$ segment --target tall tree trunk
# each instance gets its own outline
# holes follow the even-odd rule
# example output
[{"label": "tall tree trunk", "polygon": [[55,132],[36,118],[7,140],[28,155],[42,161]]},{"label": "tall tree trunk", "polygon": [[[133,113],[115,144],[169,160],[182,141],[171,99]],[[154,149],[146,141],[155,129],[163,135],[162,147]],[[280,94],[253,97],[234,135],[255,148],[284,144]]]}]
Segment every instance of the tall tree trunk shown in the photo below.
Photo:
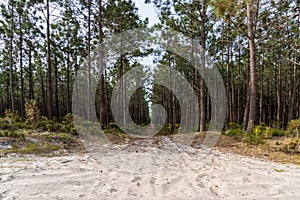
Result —
[{"label": "tall tree trunk", "polygon": [[[231,73],[230,71],[230,85],[231,95],[230,99],[231,97],[232,111],[232,121],[236,121],[235,103],[235,96],[234,81],[232,70],[233,69],[230,69]],[[231,44],[230,46],[230,52],[231,62],[233,59],[233,49]],[[231,38],[230,39],[231,41]]]},{"label": "tall tree trunk", "polygon": [[42,93],[42,97],[43,105],[41,106],[42,108],[42,115],[46,115],[47,113],[47,109],[46,98],[46,94],[44,81],[45,81],[44,79],[43,72],[41,72],[41,81]]},{"label": "tall tree trunk", "polygon": [[281,103],[281,64],[279,64],[278,71],[277,89],[276,93],[277,95],[277,112],[276,119],[278,123],[280,122],[281,118],[281,106],[282,108]]},{"label": "tall tree trunk", "polygon": [[260,87],[260,95],[259,100],[260,98],[259,103],[259,122],[261,123],[264,121],[263,114],[264,116],[263,111],[263,90],[264,92],[263,88],[264,90],[263,86],[264,72],[264,55],[263,53],[262,58],[261,74]]},{"label": "tall tree trunk", "polygon": [[59,105],[59,101],[58,88],[58,66],[57,57],[55,54],[55,114],[58,121],[60,121]]},{"label": "tall tree trunk", "polygon": [[204,78],[203,78],[205,75],[205,62],[206,36],[206,0],[202,0],[202,4],[201,13],[202,17],[201,18],[201,45],[203,49],[203,50],[201,53],[201,69],[200,88],[200,126],[199,130],[200,132],[204,132],[206,128],[205,126],[206,120],[206,104],[205,85]]},{"label": "tall tree trunk", "polygon": [[6,109],[11,109],[10,104],[10,83],[8,82],[10,82],[8,79],[6,87],[7,96],[6,94],[7,98],[7,102]]},{"label": "tall tree trunk", "polygon": [[226,58],[227,65],[226,63],[227,67],[227,96],[229,107],[229,116],[228,118],[229,122],[233,122],[233,106],[231,89],[231,77],[230,60],[229,50],[230,48],[228,44],[227,49],[227,60]]},{"label": "tall tree trunk", "polygon": [[104,83],[104,66],[103,53],[103,49],[102,44],[101,44],[103,40],[102,19],[102,0],[99,0],[98,11],[98,22],[99,40],[99,55],[100,73],[100,86],[99,90],[100,100],[100,118],[99,118],[101,126],[104,127],[106,124],[106,111],[105,102]]},{"label": "tall tree trunk", "polygon": [[32,47],[30,42],[29,47],[29,99],[34,99],[34,95],[33,80],[33,76],[32,61]]},{"label": "tall tree trunk", "polygon": [[252,6],[253,2],[251,0],[251,3],[247,3],[247,20],[248,36],[248,40],[250,51],[250,70],[249,91],[250,92],[249,99],[249,114],[247,126],[246,132],[251,132],[255,124],[256,118],[256,98],[257,94],[256,87],[256,57],[255,36],[255,28],[253,22],[253,10]]},{"label": "tall tree trunk", "polygon": [[22,21],[22,16],[23,15],[19,14],[19,29],[20,33],[19,50],[20,56],[20,71],[21,87],[21,107],[20,105],[21,113],[20,111],[21,116],[24,116],[24,108],[25,102],[24,85],[23,68],[23,38]]},{"label": "tall tree trunk", "polygon": [[291,85],[289,99],[289,106],[288,117],[288,121],[291,121],[293,118],[294,112],[294,108],[295,96],[297,84],[297,73],[296,60],[296,56],[295,54],[293,69],[293,81]]},{"label": "tall tree trunk", "polygon": [[232,83],[231,74],[230,57],[230,51],[231,41],[230,34],[229,29],[230,31],[230,26],[228,22],[227,27],[227,54],[226,58],[227,74],[227,96],[229,107],[229,116],[228,118],[229,122],[233,122],[233,117],[234,113],[233,109],[232,92],[232,87],[231,89]]},{"label": "tall tree trunk", "polygon": [[87,32],[88,36],[87,46],[88,54],[88,70],[87,87],[87,114],[88,120],[91,120],[91,115],[90,117],[91,111],[91,107],[92,109],[91,103],[93,102],[90,102],[91,96],[90,92],[91,88],[91,55],[91,0],[88,0],[88,34]]},{"label": "tall tree trunk", "polygon": [[247,95],[245,109],[243,119],[243,129],[246,130],[248,125],[249,113],[250,96],[250,93],[248,92],[245,94]]},{"label": "tall tree trunk", "polygon": [[240,87],[241,83],[241,76],[240,78],[241,74],[240,70],[241,64],[240,65],[241,59],[241,51],[239,46],[238,51],[238,83],[237,88],[238,86],[237,91],[237,122],[240,123],[241,121],[241,107],[240,109],[241,104],[240,101],[241,101],[240,97],[241,91]]},{"label": "tall tree trunk", "polygon": [[49,119],[53,119],[53,106],[52,81],[51,57],[51,49],[50,32],[50,13],[49,9],[50,5],[49,4],[49,0],[47,0],[46,3],[47,17],[46,15],[47,31],[47,52],[47,69],[48,69],[47,73],[48,91],[48,103],[47,101],[48,115]]},{"label": "tall tree trunk", "polygon": [[169,73],[169,100],[168,98],[169,105],[168,112],[169,112],[168,114],[169,118],[169,122],[171,125],[171,133],[175,132],[174,131],[175,125],[173,113],[173,103],[172,82],[171,67],[172,67],[171,60],[171,54],[169,51],[168,56]]},{"label": "tall tree trunk", "polygon": [[9,79],[10,85],[9,83],[10,100],[11,104],[10,107],[12,112],[15,112],[14,97],[13,79],[13,50],[14,28],[14,3],[12,3],[11,10],[11,22],[10,33],[9,50],[9,60],[10,72]]},{"label": "tall tree trunk", "polygon": [[71,113],[71,94],[70,90],[71,92],[70,87],[70,62],[71,64],[70,57],[70,48],[69,37],[68,39],[68,43],[67,58],[67,113]]}]

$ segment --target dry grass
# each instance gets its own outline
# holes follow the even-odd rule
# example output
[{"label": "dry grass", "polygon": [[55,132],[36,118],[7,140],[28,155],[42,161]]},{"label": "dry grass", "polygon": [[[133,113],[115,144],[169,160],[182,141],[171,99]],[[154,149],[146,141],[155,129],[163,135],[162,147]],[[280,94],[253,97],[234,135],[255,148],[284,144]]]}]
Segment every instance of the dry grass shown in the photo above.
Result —
[{"label": "dry grass", "polygon": [[297,151],[293,151],[289,152],[285,151],[285,146],[290,144],[294,139],[292,138],[276,138],[272,139],[264,140],[265,144],[255,145],[250,145],[241,141],[237,141],[230,137],[222,135],[219,140],[215,148],[216,148],[222,152],[228,152],[246,156],[262,158],[268,160],[285,164],[290,163],[300,165],[300,153]]}]

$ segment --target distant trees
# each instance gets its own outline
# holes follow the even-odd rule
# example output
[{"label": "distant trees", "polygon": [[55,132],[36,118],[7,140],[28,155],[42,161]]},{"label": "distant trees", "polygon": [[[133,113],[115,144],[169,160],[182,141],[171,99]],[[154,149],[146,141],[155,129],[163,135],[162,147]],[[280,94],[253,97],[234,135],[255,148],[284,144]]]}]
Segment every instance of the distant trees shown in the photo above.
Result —
[{"label": "distant trees", "polygon": [[[1,86],[0,93],[0,114],[2,115],[6,109],[16,110],[23,115],[24,111],[25,99],[35,99],[42,115],[59,120],[63,116],[72,111],[72,96],[73,82],[80,66],[86,58],[90,58],[91,52],[97,47],[96,44],[102,42],[104,38],[112,34],[120,33],[128,29],[146,26],[146,21],[140,20],[135,7],[132,1],[112,1],[106,2],[98,0],[92,0],[84,1],[80,0],[72,1],[68,0],[60,1],[53,1],[47,0],[43,1],[9,0],[1,3],[0,34],[1,47],[0,64],[0,82]],[[109,109],[110,101],[109,97],[112,89],[112,83],[107,75],[108,73],[112,76],[120,77],[120,73],[109,72],[114,68],[123,74],[131,67],[136,64],[128,63],[127,69],[123,68],[118,63],[102,72],[99,87],[96,105],[99,121],[104,125],[113,120]],[[146,92],[141,90],[134,99],[135,102],[139,101],[143,102],[143,107],[148,109],[148,104],[141,94],[146,95]],[[136,118],[140,123],[144,122],[143,118],[147,118],[135,112]],[[122,55],[120,60],[126,60],[127,55]],[[149,112],[144,111],[145,115],[149,115]],[[140,102],[137,105],[141,106]]]},{"label": "distant trees", "polygon": [[[227,91],[228,107],[228,113],[227,122],[234,122],[243,123],[244,130],[250,132],[256,123],[261,122],[271,123],[275,126],[285,126],[290,119],[299,118],[299,92],[295,97],[294,88],[299,87],[293,77],[300,72],[294,67],[299,65],[299,53],[295,48],[299,42],[299,2],[295,1],[263,1],[259,0],[247,1],[230,1],[226,0],[210,1],[197,0],[193,1],[182,1],[178,0],[166,1],[150,0],[146,3],[153,3],[159,11],[162,26],[169,27],[193,38],[198,38],[200,43],[206,50],[211,58],[218,67],[223,76]],[[206,90],[204,94],[198,90],[201,85],[201,77],[185,74],[197,92],[199,91],[200,116],[206,115],[205,122],[201,121],[205,117],[201,117],[199,130],[203,130],[202,124],[206,125],[209,120],[210,100]],[[201,96],[206,96],[207,104],[202,100]],[[191,70],[191,66],[180,65]]]},{"label": "distant trees", "polygon": [[[299,69],[300,8],[299,1],[294,0],[278,1],[253,0],[241,1],[217,0],[196,0],[192,1],[182,0],[145,1],[153,4],[159,12],[160,24],[156,26],[171,28],[192,38],[205,49],[207,53],[219,70],[224,80],[228,102],[227,122],[243,123],[243,128],[249,133],[255,124],[263,122],[277,126],[286,126],[291,119],[300,117]],[[72,110],[72,94],[73,84],[79,68],[87,59],[90,74],[91,59],[90,54],[96,48],[98,43],[109,37],[129,29],[147,27],[147,20],[141,20],[133,1],[69,0],[56,1],[48,0],[5,0],[0,3],[0,115],[4,115],[6,108],[24,115],[25,99],[31,99],[36,101],[42,115],[59,120]],[[89,108],[96,107],[99,120],[103,127],[114,120],[110,108],[110,99],[114,85],[124,74],[133,68],[140,65],[136,58],[146,56],[152,51],[141,50],[123,53],[115,62],[106,68],[102,68],[95,102]],[[140,124],[149,123],[150,101],[163,104],[168,112],[167,121],[171,131],[175,130],[176,124],[180,122],[180,106],[173,93],[166,88],[158,85],[151,86],[147,78],[140,78],[144,86],[136,91],[130,101],[130,112],[134,121]],[[189,81],[197,96],[200,104],[199,131],[205,131],[212,115],[210,111],[211,101],[209,92],[202,77],[206,63],[202,60],[200,73],[192,67],[190,63],[172,52],[162,51],[157,61],[158,67],[165,64],[170,70],[166,71],[172,81],[170,69],[175,69]],[[120,104],[126,104],[126,82],[120,86]],[[99,50],[99,62],[104,63],[103,58]],[[149,71],[144,70],[141,74],[145,77]],[[87,97],[92,96],[87,89]],[[186,114],[192,117],[192,112]],[[159,73],[156,69],[152,73]],[[122,123],[126,123],[126,117]]]}]

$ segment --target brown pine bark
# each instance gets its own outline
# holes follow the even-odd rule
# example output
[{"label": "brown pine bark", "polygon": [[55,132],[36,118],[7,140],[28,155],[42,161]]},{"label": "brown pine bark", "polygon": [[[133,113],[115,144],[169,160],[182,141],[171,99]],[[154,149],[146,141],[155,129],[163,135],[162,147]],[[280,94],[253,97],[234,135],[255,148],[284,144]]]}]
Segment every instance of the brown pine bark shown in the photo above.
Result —
[{"label": "brown pine bark", "polygon": [[276,119],[278,123],[281,121],[281,112],[282,114],[281,107],[282,109],[281,100],[282,102],[281,97],[281,67],[280,63],[278,69],[278,73],[277,88],[276,92],[277,98],[277,110]]},{"label": "brown pine bark", "polygon": [[46,6],[47,14],[46,12],[47,33],[46,35],[47,39],[47,69],[48,69],[47,73],[48,91],[48,103],[47,101],[48,115],[49,119],[53,119],[53,102],[52,85],[52,80],[51,57],[51,48],[50,31],[50,13],[49,9],[50,5],[49,4],[49,0],[47,0],[46,2]]},{"label": "brown pine bark", "polygon": [[20,71],[21,87],[21,106],[20,104],[21,113],[20,111],[21,116],[24,116],[25,97],[24,90],[24,85],[23,68],[23,38],[22,21],[22,13],[20,13],[19,16],[19,29],[20,33],[19,44],[19,49],[20,65]]},{"label": "brown pine bark", "polygon": [[246,130],[247,132],[251,132],[255,124],[256,118],[256,98],[257,94],[256,85],[256,55],[255,34],[255,27],[253,21],[254,21],[253,16],[253,3],[252,1],[249,3],[247,3],[247,20],[248,36],[248,40],[250,52],[250,69],[249,90],[249,116],[247,122],[247,126]]},{"label": "brown pine bark", "polygon": [[88,56],[88,69],[87,86],[87,115],[89,121],[91,118],[90,114],[91,112],[91,104],[90,100],[91,94],[90,95],[91,83],[91,49],[91,0],[88,0],[88,34],[87,32],[88,38],[87,44]]},{"label": "brown pine bark", "polygon": [[14,28],[14,3],[12,3],[11,10],[11,21],[10,34],[9,51],[9,65],[10,69],[9,82],[10,103],[10,108],[12,112],[15,112],[14,97],[13,80],[13,50]]},{"label": "brown pine bark", "polygon": [[104,127],[106,124],[106,111],[105,102],[104,83],[104,68],[103,53],[103,49],[101,44],[103,40],[102,19],[102,0],[99,0],[98,7],[98,18],[99,44],[99,55],[100,73],[100,86],[99,90],[100,100],[100,115],[99,120],[102,127]]},{"label": "brown pine bark", "polygon": [[70,53],[70,46],[69,37],[68,39],[68,43],[67,58],[67,113],[71,113],[71,91],[70,84],[71,80],[70,75],[71,68]]},{"label": "brown pine bark", "polygon": [[264,53],[262,56],[262,62],[261,73],[260,88],[259,106],[259,123],[262,123],[264,121],[263,106],[263,95],[264,89],[263,85],[264,73]]},{"label": "brown pine bark", "polygon": [[58,88],[58,64],[57,57],[58,56],[54,55],[55,56],[54,65],[55,82],[55,116],[58,121],[60,121],[59,103]]},{"label": "brown pine bark", "polygon": [[201,17],[201,45],[203,49],[203,50],[201,53],[201,75],[202,77],[200,79],[200,123],[199,130],[200,132],[204,132],[206,128],[205,126],[206,120],[206,102],[205,87],[205,83],[203,78],[205,75],[205,62],[206,36],[206,0],[202,0]]},{"label": "brown pine bark", "polygon": [[29,47],[29,99],[34,99],[34,93],[33,80],[33,76],[32,61],[32,47],[30,42]]},{"label": "brown pine bark", "polygon": [[[290,89],[289,100],[289,104],[288,117],[288,121],[291,121],[293,118],[294,112],[295,96],[297,85],[297,74],[296,59],[295,59],[294,58],[295,62],[293,66],[293,81]],[[296,58],[296,56],[294,57]]]}]

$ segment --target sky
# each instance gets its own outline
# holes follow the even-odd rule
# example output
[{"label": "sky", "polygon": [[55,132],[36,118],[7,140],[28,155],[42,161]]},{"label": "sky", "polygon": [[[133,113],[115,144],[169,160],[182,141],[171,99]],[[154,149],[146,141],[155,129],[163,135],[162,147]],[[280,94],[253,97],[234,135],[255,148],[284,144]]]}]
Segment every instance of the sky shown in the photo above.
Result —
[{"label": "sky", "polygon": [[133,2],[135,2],[136,7],[139,9],[138,12],[142,19],[145,19],[147,16],[149,20],[149,26],[155,25],[154,24],[159,22],[157,11],[158,13],[158,11],[154,6],[153,4],[146,4],[145,5],[144,0],[133,0]]},{"label": "sky", "polygon": [[[145,19],[147,16],[149,20],[149,27],[150,27],[159,22],[158,14],[158,10],[155,8],[153,4],[145,4],[144,1],[146,0],[133,0],[133,1],[138,9],[138,13],[141,18],[141,19]],[[144,58],[138,59],[139,62],[144,65],[153,67],[154,66],[153,61],[153,56],[150,55],[150,56]]]}]

